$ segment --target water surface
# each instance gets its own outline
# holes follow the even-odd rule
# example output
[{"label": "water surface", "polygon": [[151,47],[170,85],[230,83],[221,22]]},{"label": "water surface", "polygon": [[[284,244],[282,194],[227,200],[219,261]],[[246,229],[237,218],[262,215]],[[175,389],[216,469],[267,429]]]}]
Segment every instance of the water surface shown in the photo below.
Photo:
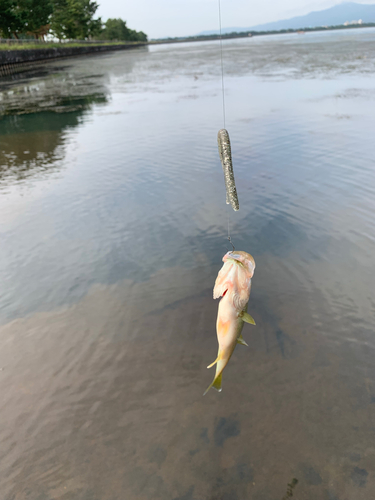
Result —
[{"label": "water surface", "polygon": [[[223,126],[219,44],[215,42],[166,45],[49,63],[43,69],[0,82],[0,351],[1,429],[0,476],[4,500],[147,500],[282,500],[293,477],[299,480],[293,492],[299,500],[367,500],[375,494],[374,260],[375,194],[373,130],[375,97],[375,29],[339,31],[224,41],[226,125],[231,137],[240,210],[237,214],[226,208],[223,177],[216,142],[217,130]],[[212,298],[212,287],[226,249],[228,219],[235,246],[252,254],[257,262],[249,308],[257,327],[245,326],[243,335],[250,347],[238,346],[223,376],[223,392],[202,395],[214,375],[205,367],[216,358],[215,319],[218,305]]]}]

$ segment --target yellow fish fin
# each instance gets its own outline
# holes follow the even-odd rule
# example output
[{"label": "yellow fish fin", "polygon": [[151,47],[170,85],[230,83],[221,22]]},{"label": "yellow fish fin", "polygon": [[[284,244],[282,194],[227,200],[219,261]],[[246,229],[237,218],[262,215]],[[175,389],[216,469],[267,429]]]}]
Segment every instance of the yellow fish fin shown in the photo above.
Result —
[{"label": "yellow fish fin", "polygon": [[255,321],[252,317],[251,315],[244,311],[243,310],[240,316],[244,322],[254,325],[256,325]]},{"label": "yellow fish fin", "polygon": [[219,358],[219,356],[218,356],[215,361],[208,366],[207,365],[207,369],[211,368],[212,367],[218,362]]},{"label": "yellow fish fin", "polygon": [[223,391],[222,390],[222,373],[220,373],[216,378],[216,375],[213,381],[204,393],[203,395],[206,395],[210,388],[213,387],[219,392]]},{"label": "yellow fish fin", "polygon": [[244,339],[243,338],[241,333],[240,335],[237,339],[237,343],[245,346],[249,346],[248,345]]}]

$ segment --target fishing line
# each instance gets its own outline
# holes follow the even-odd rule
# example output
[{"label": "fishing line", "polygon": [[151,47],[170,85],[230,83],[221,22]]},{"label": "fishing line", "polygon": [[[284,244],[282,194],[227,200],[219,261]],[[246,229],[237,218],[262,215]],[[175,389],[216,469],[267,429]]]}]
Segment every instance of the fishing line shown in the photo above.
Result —
[{"label": "fishing line", "polygon": [[[239,211],[239,203],[235,183],[232,162],[230,141],[228,132],[225,128],[226,124],[225,101],[224,69],[223,58],[222,30],[221,9],[221,1],[218,0],[219,24],[220,53],[221,69],[222,102],[224,128],[218,131],[218,141],[219,153],[223,169],[226,189],[226,204],[230,204],[235,211]],[[227,238],[233,247],[230,232],[230,214],[228,210],[228,236]]]},{"label": "fishing line", "polygon": [[221,4],[220,0],[218,0],[219,20],[220,41],[220,45],[221,65],[221,71],[222,91],[222,100],[223,112],[223,116],[224,130],[226,125],[225,114],[225,98],[224,77],[223,57],[222,40],[222,34],[221,13]]},{"label": "fishing line", "polygon": [[[222,32],[221,9],[221,4],[220,0],[218,0],[219,23],[220,41],[220,51],[221,69],[221,73],[222,95],[222,100],[223,118],[224,130],[226,126],[225,113],[225,98],[224,75],[223,57],[222,38]],[[227,238],[231,243],[230,228],[230,217],[229,206],[225,209],[227,210],[228,230],[228,234]],[[228,194],[225,196],[227,197],[226,201],[228,201]]]}]

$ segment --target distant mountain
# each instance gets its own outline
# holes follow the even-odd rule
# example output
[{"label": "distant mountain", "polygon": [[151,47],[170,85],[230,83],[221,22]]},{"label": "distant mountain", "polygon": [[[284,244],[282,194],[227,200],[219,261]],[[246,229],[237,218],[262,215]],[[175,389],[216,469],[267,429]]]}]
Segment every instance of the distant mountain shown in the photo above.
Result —
[{"label": "distant mountain", "polygon": [[[266,31],[288,29],[296,29],[310,27],[329,26],[345,24],[344,22],[362,19],[363,23],[368,23],[375,22],[375,4],[360,4],[352,2],[348,2],[337,5],[328,9],[312,12],[306,15],[249,27],[237,27],[223,28],[222,31],[223,34],[234,32],[251,31]],[[219,33],[218,30],[200,32],[199,35],[209,35]]]}]

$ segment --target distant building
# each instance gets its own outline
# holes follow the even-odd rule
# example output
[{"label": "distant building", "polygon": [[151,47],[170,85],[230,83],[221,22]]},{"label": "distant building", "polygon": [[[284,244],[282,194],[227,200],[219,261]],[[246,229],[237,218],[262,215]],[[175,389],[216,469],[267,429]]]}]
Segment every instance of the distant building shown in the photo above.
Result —
[{"label": "distant building", "polygon": [[344,24],[344,26],[355,25],[359,25],[363,24],[363,23],[362,19],[358,19],[360,20],[347,21]]}]

